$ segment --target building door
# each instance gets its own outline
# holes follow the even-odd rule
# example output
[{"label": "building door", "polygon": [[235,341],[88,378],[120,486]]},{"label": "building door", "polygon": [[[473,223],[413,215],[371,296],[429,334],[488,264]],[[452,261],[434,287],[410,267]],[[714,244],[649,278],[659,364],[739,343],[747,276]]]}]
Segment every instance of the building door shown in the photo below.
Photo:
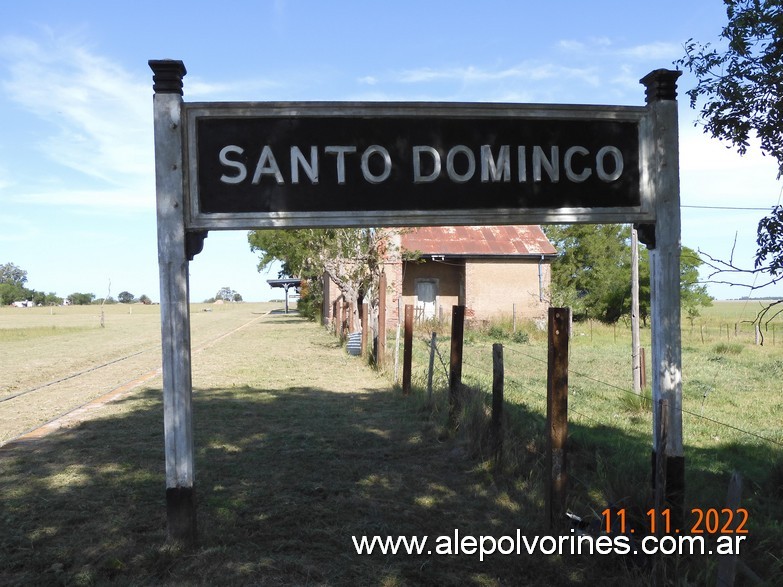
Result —
[{"label": "building door", "polygon": [[416,313],[418,318],[424,320],[436,318],[436,302],[438,291],[438,280],[434,279],[417,279],[415,283],[416,305]]}]

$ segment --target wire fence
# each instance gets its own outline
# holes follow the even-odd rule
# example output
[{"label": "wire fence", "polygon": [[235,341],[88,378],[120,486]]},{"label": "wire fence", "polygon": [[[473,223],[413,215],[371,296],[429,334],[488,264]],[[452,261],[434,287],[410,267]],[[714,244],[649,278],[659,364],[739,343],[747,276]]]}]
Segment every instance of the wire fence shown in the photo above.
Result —
[{"label": "wire fence", "polygon": [[[506,361],[504,368],[504,378],[507,386],[513,391],[523,390],[525,399],[532,399],[534,403],[544,410],[546,405],[546,357],[535,356],[515,345],[504,344],[504,350],[544,368],[538,371],[542,376],[532,378],[537,380],[537,386],[528,381],[523,381],[524,376],[512,361]],[[595,417],[585,414],[585,410],[575,409],[574,405],[579,406],[579,391],[585,381],[594,384],[588,399],[601,398],[610,399],[595,391],[607,391],[613,394],[615,398],[624,396],[634,401],[639,401],[640,396],[630,388],[613,383],[569,367],[569,386],[577,392],[570,394],[570,399],[577,398],[569,406],[569,412],[597,425],[608,425]],[[463,380],[479,387],[485,386],[492,378],[491,346],[488,347],[488,360],[477,365],[474,352],[469,360],[463,357]],[[783,443],[775,439],[682,407],[682,413],[711,425],[721,427],[778,447],[783,447]],[[443,357],[444,353],[440,348],[440,344],[436,344],[435,351],[447,382],[450,368]],[[431,342],[422,338],[421,342],[429,349]],[[515,394],[508,397],[512,401],[517,398]]]}]

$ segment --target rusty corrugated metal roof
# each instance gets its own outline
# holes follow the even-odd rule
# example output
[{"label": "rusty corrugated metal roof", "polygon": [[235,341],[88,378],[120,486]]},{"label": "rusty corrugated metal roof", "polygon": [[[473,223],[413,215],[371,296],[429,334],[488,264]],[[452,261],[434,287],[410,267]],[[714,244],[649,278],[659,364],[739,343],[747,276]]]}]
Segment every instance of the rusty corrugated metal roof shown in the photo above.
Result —
[{"label": "rusty corrugated metal roof", "polygon": [[426,255],[439,255],[469,257],[479,256],[553,255],[557,252],[538,225],[509,225],[507,226],[453,226],[416,228],[402,234],[402,249],[409,251],[418,251]]}]

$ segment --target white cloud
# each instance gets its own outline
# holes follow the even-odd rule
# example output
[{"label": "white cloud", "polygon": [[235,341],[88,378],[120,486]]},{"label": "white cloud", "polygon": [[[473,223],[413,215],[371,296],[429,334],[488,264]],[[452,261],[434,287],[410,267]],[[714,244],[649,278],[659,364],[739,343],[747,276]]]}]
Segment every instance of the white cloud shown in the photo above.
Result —
[{"label": "white cloud", "polygon": [[[573,80],[592,85],[596,84],[594,73],[588,68],[565,67],[550,63],[543,62],[539,63],[523,63],[508,67],[497,68],[472,66],[436,69],[427,67],[403,71],[393,75],[391,81],[404,84],[423,84],[440,82],[455,83],[464,86],[477,86],[504,83],[528,84],[545,80]],[[520,89],[515,89],[502,88],[503,93],[519,93]]]},{"label": "white cloud", "polygon": [[88,178],[97,179],[109,185],[126,189],[143,181],[152,171],[152,100],[149,80],[137,78],[108,59],[95,55],[72,38],[51,38],[46,46],[20,37],[6,37],[0,40],[0,58],[7,62],[10,76],[1,83],[3,91],[22,108],[48,125],[48,133],[35,144],[45,157]]},{"label": "white cloud", "polygon": [[663,62],[671,62],[682,55],[682,45],[678,43],[660,42],[625,47],[618,50],[618,55],[638,60],[650,61],[651,60]]},{"label": "white cloud", "polygon": [[144,190],[131,189],[85,190],[76,189],[50,190],[36,192],[18,193],[5,200],[19,204],[55,206],[65,205],[100,210],[101,208],[107,210],[122,209],[127,211],[138,210],[155,210],[155,190],[154,185],[148,185]]},{"label": "white cloud", "polygon": [[771,157],[764,156],[755,142],[749,148],[746,154],[741,156],[732,148],[727,148],[727,144],[703,134],[699,128],[680,126],[680,163],[683,204],[752,207],[771,207],[778,202],[783,184],[777,178],[777,164]]},{"label": "white cloud", "polygon": [[277,80],[257,79],[242,80],[238,82],[207,82],[200,78],[186,76],[184,80],[184,89],[185,99],[189,101],[218,101],[223,100],[238,101],[243,95],[249,100],[258,99],[258,95],[263,96],[274,90],[279,90],[286,85]]},{"label": "white cloud", "polygon": [[615,60],[620,59],[631,59],[637,61],[671,61],[682,55],[682,43],[677,43],[660,41],[651,43],[624,46],[606,37],[589,39],[585,41],[569,39],[560,40],[556,45],[562,52],[575,55],[581,58],[592,59],[599,56]]}]

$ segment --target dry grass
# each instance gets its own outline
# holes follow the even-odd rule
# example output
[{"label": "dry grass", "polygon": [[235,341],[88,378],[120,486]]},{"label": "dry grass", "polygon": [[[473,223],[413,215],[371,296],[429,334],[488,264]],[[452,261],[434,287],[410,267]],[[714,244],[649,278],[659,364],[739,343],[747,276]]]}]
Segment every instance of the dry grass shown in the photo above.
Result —
[{"label": "dry grass", "polygon": [[[0,465],[0,584],[331,585],[564,585],[590,582],[599,561],[588,557],[563,560],[556,557],[498,556],[481,563],[476,556],[359,556],[354,552],[351,535],[452,535],[456,528],[463,534],[513,535],[519,527],[527,534],[541,533],[540,492],[531,491],[530,475],[493,476],[488,468],[469,454],[461,438],[445,434],[443,409],[425,409],[413,398],[405,399],[389,388],[388,381],[345,353],[325,331],[298,318],[274,315],[253,322],[194,356],[194,411],[200,544],[195,551],[184,551],[165,541],[165,526],[161,392],[157,380],[102,411],[100,417],[62,431],[35,444],[3,449]],[[628,584],[630,575],[621,562],[607,577],[609,583]],[[248,316],[245,305],[233,308],[226,316],[242,311],[241,324]],[[194,320],[194,330],[209,319]]]},{"label": "dry grass", "polygon": [[[778,546],[783,540],[783,505],[780,500],[780,471],[783,464],[783,397],[779,392],[781,371],[780,347],[783,335],[774,347],[768,337],[766,346],[754,346],[752,332],[741,330],[742,311],[752,314],[743,303],[717,303],[703,320],[716,331],[721,323],[724,340],[691,341],[684,332],[683,349],[683,423],[686,470],[686,514],[692,508],[724,508],[730,474],[736,470],[744,476],[743,506],[751,512],[752,528],[742,559],[764,577],[779,576],[783,569]],[[652,420],[649,396],[639,398],[631,392],[630,331],[622,322],[617,327],[578,322],[574,328],[569,361],[569,505],[578,515],[594,517],[610,504],[624,506],[646,528],[645,512],[653,506],[651,487],[651,452]],[[492,344],[499,339],[504,343],[506,406],[513,432],[508,433],[524,468],[532,459],[524,444],[543,445],[543,424],[546,412],[546,340],[533,331],[526,344],[518,344],[486,327],[466,336],[463,381],[484,392],[483,409],[489,404],[488,392],[491,388]],[[714,583],[716,560],[707,556],[672,560],[682,581]],[[414,361],[414,382],[426,381],[427,352],[425,332],[418,333]],[[643,345],[647,348],[649,382],[650,330],[642,330]],[[449,339],[440,338],[441,352],[448,354]],[[734,322],[739,323],[738,336],[734,336]],[[728,343],[725,324],[731,324]],[[445,385],[443,372],[435,373]]]},{"label": "dry grass", "polygon": [[[481,333],[468,335],[465,380],[474,384],[456,433],[448,430],[445,374],[438,358],[434,402],[417,392],[405,399],[386,380],[349,355],[323,330],[298,318],[278,315],[262,317],[259,309],[246,304],[193,313],[194,348],[215,341],[194,356],[194,412],[200,545],[186,552],[165,541],[161,383],[155,379],[122,401],[106,406],[99,416],[36,444],[0,450],[0,584],[341,585],[509,585],[648,584],[649,570],[619,557],[496,555],[481,563],[476,556],[358,556],[350,536],[445,535],[513,535],[518,527],[526,535],[542,534],[545,342],[532,330],[527,344],[506,343],[507,404],[502,473],[492,460],[487,441],[488,410],[481,368],[491,363],[491,341]],[[569,506],[582,515],[622,500],[640,512],[649,498],[650,417],[644,403],[621,402],[622,394],[592,380],[622,382],[627,376],[625,333],[597,327],[590,338],[585,331],[573,344],[571,394]],[[751,511],[751,543],[745,561],[763,576],[776,576],[774,554],[780,542],[781,463],[778,452],[737,436],[710,441],[710,429],[686,419],[689,502],[696,508],[723,504],[728,472],[741,466],[747,482],[743,502]],[[781,362],[769,349],[747,348],[737,355],[714,352],[715,342],[686,350],[686,405],[700,409],[697,380],[712,384],[704,410],[725,417],[759,404],[754,386],[736,398],[724,373],[755,369],[772,377]],[[55,338],[77,352],[89,340],[103,341],[83,354],[84,366],[92,352],[106,358],[157,341],[157,316],[135,316],[107,316],[107,328],[95,336],[93,316],[66,335],[29,337],[36,344]],[[681,579],[698,585],[714,581],[714,559],[669,559]],[[421,390],[428,355],[414,357],[414,384]],[[129,341],[136,318],[156,327],[154,335],[141,327],[137,341]],[[113,330],[128,327],[126,334],[108,342]],[[24,328],[8,322],[0,311],[1,328]],[[48,328],[44,314],[35,328]]]}]

